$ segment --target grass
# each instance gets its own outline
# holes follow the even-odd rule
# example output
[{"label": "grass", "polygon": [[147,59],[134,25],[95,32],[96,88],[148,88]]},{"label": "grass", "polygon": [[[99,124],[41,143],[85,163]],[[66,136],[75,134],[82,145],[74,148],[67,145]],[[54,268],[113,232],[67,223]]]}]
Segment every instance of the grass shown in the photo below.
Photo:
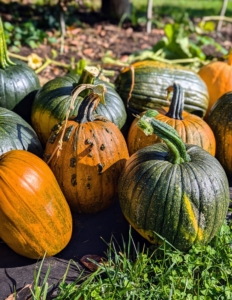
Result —
[{"label": "grass", "polygon": [[[187,252],[182,252],[176,249],[165,240],[162,246],[156,247],[153,246],[140,248],[136,246],[130,233],[128,242],[123,241],[123,246],[120,248],[117,242],[113,238],[108,246],[107,259],[102,265],[95,262],[98,266],[98,269],[83,280],[80,275],[73,283],[69,284],[65,283],[65,276],[59,287],[58,295],[54,300],[99,300],[103,299],[134,300],[150,299],[155,300],[210,300],[218,299],[225,300],[232,299],[232,234],[230,225],[224,224],[216,237],[211,241],[209,245],[195,245]],[[40,298],[32,298],[33,300],[46,299],[46,297],[40,293]],[[45,280],[43,284],[45,287]]]}]

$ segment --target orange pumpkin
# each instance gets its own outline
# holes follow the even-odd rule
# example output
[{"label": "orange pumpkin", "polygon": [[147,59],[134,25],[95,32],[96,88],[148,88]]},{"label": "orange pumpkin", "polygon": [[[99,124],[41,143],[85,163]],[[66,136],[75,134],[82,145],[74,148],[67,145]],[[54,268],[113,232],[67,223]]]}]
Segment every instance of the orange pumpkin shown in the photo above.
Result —
[{"label": "orange pumpkin", "polygon": [[0,158],[0,236],[5,243],[16,252],[21,255],[29,258],[36,259],[42,258],[46,252],[46,256],[53,256],[62,250],[68,243],[71,237],[72,231],[72,218],[70,209],[59,186],[53,173],[44,161],[35,155],[25,150],[13,150],[3,154]]},{"label": "orange pumpkin", "polygon": [[[216,149],[216,145],[215,138],[213,132],[207,123],[200,117],[190,113],[183,111],[184,99],[184,93],[182,87],[178,84],[173,84],[173,87],[168,87],[168,96],[172,89],[173,91],[173,95],[169,109],[167,108],[157,108],[157,110],[160,114],[155,118],[158,120],[168,124],[176,130],[179,134],[184,142],[188,144],[192,144],[200,146],[214,156]],[[127,141],[129,153],[131,155],[140,149],[153,144],[163,142],[157,135],[153,134],[149,136],[145,136],[143,132],[138,128],[137,123],[137,118],[132,123],[128,132]],[[145,112],[139,115],[142,116]]]},{"label": "orange pumpkin", "polygon": [[232,91],[232,50],[229,54],[227,62],[219,61],[215,61],[208,64],[204,66],[200,69],[198,73],[199,75],[205,83],[208,89],[209,97],[209,104],[205,117],[206,119],[208,115],[210,110],[213,105],[221,96],[227,92]]},{"label": "orange pumpkin", "polygon": [[[125,139],[117,126],[104,117],[93,115],[93,112],[96,108],[100,100],[99,96],[94,93],[90,93],[82,102],[79,108],[77,116],[73,119],[68,120],[67,123],[63,123],[59,129],[55,126],[46,145],[44,156],[45,161],[49,164],[56,177],[59,184],[72,210],[82,213],[95,213],[111,205],[115,199],[117,191],[117,184],[119,176],[124,165],[129,156]],[[59,146],[62,142],[62,148],[56,152]]]}]

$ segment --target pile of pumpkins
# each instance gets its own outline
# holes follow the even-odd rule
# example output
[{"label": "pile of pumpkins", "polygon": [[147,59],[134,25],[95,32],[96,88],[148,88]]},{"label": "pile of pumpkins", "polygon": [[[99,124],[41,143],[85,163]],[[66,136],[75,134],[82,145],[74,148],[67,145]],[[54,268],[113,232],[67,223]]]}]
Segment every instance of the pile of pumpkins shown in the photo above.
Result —
[{"label": "pile of pumpkins", "polygon": [[[232,96],[225,88],[223,73],[227,68],[226,63],[220,62],[223,67],[216,66],[214,76],[207,74],[207,68],[213,68],[214,64],[203,67],[199,75],[185,68],[152,61],[138,62],[122,70],[116,80],[114,86],[98,78],[99,72],[96,68],[86,67],[81,75],[68,74],[49,81],[41,87],[36,73],[21,61],[11,60],[8,56],[2,23],[0,18],[0,123],[0,221],[0,238],[18,254],[35,259],[56,254],[66,247],[72,237],[72,212],[85,213],[96,213],[108,207],[118,198],[125,218],[141,235],[152,243],[160,243],[163,237],[180,250],[188,250],[196,242],[206,244],[214,237],[224,221],[229,206],[229,188],[227,175],[232,175]],[[218,83],[222,88],[215,88]]]}]

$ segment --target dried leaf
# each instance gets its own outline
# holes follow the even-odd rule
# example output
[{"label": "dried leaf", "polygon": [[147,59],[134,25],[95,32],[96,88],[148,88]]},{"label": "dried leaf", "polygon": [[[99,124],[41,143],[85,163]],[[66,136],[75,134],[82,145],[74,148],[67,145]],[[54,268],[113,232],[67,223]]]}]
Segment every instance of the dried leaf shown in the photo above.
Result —
[{"label": "dried leaf", "polygon": [[82,264],[86,267],[91,271],[93,272],[97,270],[98,266],[98,265],[91,261],[89,260],[92,260],[98,263],[99,264],[103,262],[104,260],[105,262],[105,258],[103,257],[97,256],[99,255],[93,255],[89,254],[84,256],[80,259],[80,260]]},{"label": "dried leaf", "polygon": [[14,295],[15,297],[15,293],[10,294],[5,300],[24,300],[28,299],[29,296],[31,296],[31,291],[32,285],[30,284],[28,284],[24,286],[21,290],[17,292],[17,295],[15,299]]}]

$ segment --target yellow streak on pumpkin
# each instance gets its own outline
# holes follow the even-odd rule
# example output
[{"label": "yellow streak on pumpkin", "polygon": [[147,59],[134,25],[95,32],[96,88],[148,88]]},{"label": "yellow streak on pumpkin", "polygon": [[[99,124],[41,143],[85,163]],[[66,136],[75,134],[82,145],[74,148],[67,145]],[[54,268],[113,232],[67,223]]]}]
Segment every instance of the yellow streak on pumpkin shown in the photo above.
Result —
[{"label": "yellow streak on pumpkin", "polygon": [[197,232],[197,237],[199,241],[203,239],[203,231],[202,229],[198,227],[198,223],[196,219],[195,214],[190,201],[188,197],[187,197],[185,193],[184,195],[184,199],[183,197],[184,202],[189,218],[192,223],[193,229],[194,227],[195,232]]}]

